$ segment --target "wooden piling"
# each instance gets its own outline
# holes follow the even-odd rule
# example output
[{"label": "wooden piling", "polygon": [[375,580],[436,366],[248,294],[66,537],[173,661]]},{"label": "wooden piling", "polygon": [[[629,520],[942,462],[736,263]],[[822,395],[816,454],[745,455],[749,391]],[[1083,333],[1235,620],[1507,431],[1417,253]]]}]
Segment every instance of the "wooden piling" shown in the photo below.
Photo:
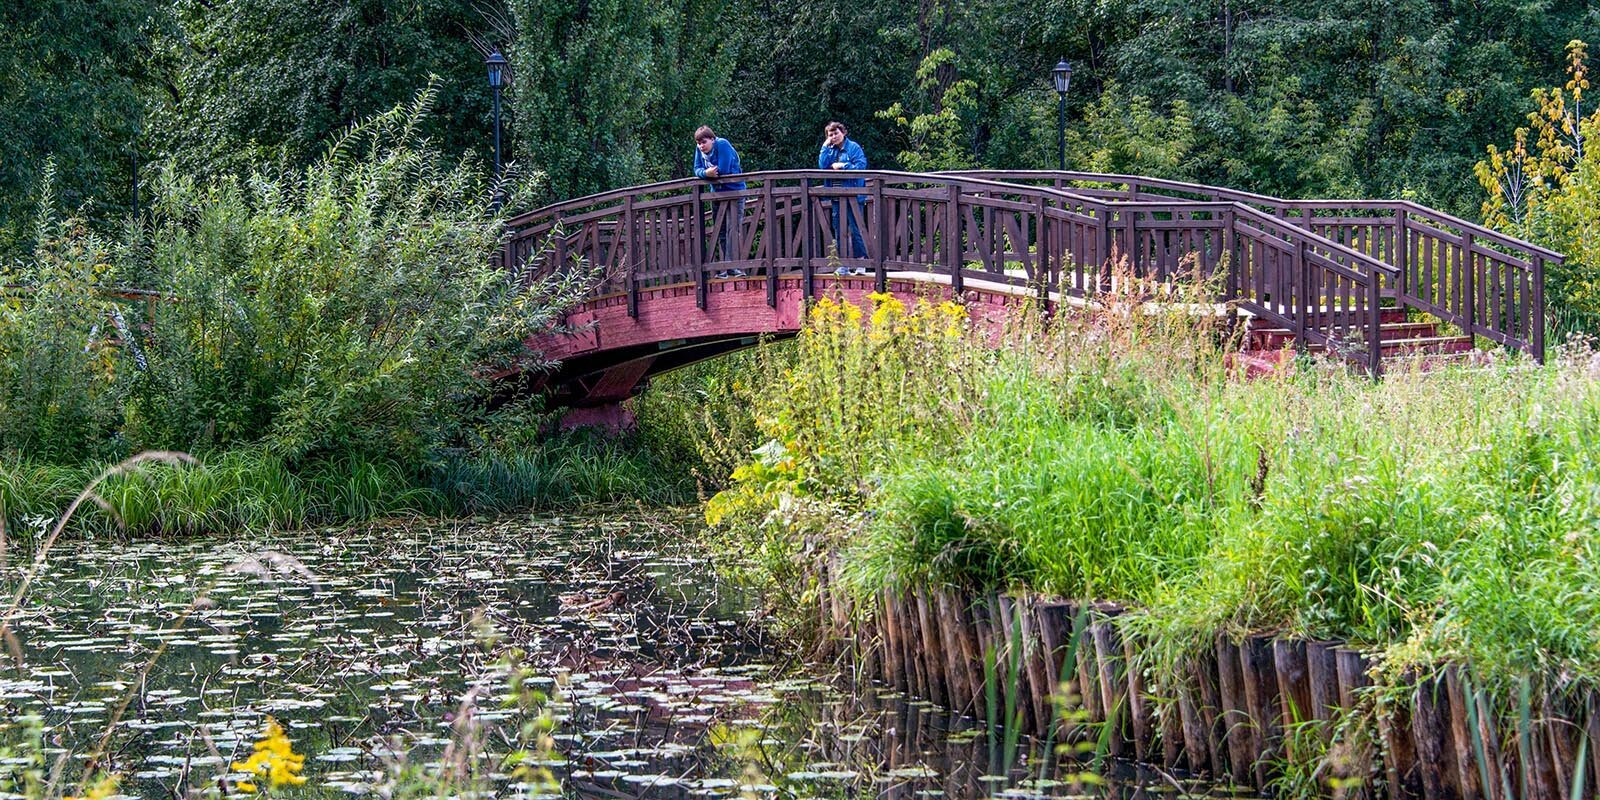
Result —
[{"label": "wooden piling", "polygon": [[1035,735],[1042,739],[1048,735],[1056,715],[1052,699],[1056,685],[1050,666],[1052,659],[1047,647],[1039,612],[1039,602],[1037,597],[1028,597],[1019,602],[1023,623],[1027,657],[1026,662],[1035,722]]},{"label": "wooden piling", "polygon": [[970,677],[968,655],[962,646],[959,628],[961,621],[948,591],[943,589],[935,589],[932,596],[933,612],[937,617],[941,644],[945,655],[947,679],[947,697],[950,710],[959,713],[969,713],[975,693]]},{"label": "wooden piling", "polygon": [[1461,800],[1452,749],[1444,746],[1449,739],[1448,699],[1444,697],[1443,682],[1437,679],[1418,680],[1410,695],[1412,719],[1410,734],[1416,750],[1418,773],[1426,800]]},{"label": "wooden piling", "polygon": [[1476,734],[1468,712],[1469,708],[1464,686],[1458,669],[1452,667],[1445,671],[1443,680],[1450,721],[1450,733],[1447,747],[1451,750],[1457,774],[1456,779],[1459,795],[1466,800],[1486,800],[1474,741]]},{"label": "wooden piling", "polygon": [[1121,630],[1119,625],[1118,630],[1123,652],[1128,714],[1135,758],[1142,762],[1149,762],[1154,756],[1153,746],[1156,727],[1152,712],[1152,704],[1147,692],[1138,656],[1139,647],[1135,637]]},{"label": "wooden piling", "polygon": [[935,616],[931,614],[925,590],[919,585],[912,594],[919,626],[922,636],[919,649],[928,677],[928,699],[942,708],[949,708],[951,704],[947,688],[945,659],[941,633]]},{"label": "wooden piling", "polygon": [[901,645],[897,614],[894,605],[892,593],[886,589],[881,592],[879,598],[879,614],[881,637],[881,642],[889,685],[897,691],[906,692],[910,689]]},{"label": "wooden piling", "polygon": [[[1332,722],[1338,709],[1342,707],[1339,696],[1339,685],[1337,667],[1336,642],[1307,642],[1305,649],[1307,672],[1311,705],[1310,718],[1326,723]],[[1324,739],[1332,734],[1331,725],[1324,725]]]},{"label": "wooden piling", "polygon": [[1107,751],[1111,756],[1121,756],[1125,754],[1130,743],[1131,734],[1124,676],[1124,658],[1115,625],[1111,618],[1102,617],[1090,626],[1090,635],[1094,643],[1101,700],[1105,713],[1105,724],[1112,726],[1107,739],[1108,744]]},{"label": "wooden piling", "polygon": [[1214,648],[1196,655],[1195,666],[1197,710],[1204,737],[1205,752],[1211,775],[1221,777],[1228,772],[1228,756],[1220,691],[1220,677]]},{"label": "wooden piling", "polygon": [[1286,731],[1290,727],[1316,718],[1315,703],[1312,695],[1308,651],[1304,641],[1279,638],[1272,641],[1272,647],[1279,698],[1279,724]]},{"label": "wooden piling", "polygon": [[1425,792],[1420,773],[1417,767],[1417,755],[1410,731],[1412,723],[1409,700],[1380,704],[1377,717],[1378,731],[1383,744],[1383,759],[1389,795],[1394,800],[1424,800]]},{"label": "wooden piling", "polygon": [[1248,715],[1253,722],[1252,733],[1255,787],[1264,790],[1271,778],[1271,764],[1280,751],[1282,728],[1279,722],[1280,701],[1272,641],[1268,636],[1248,637],[1240,646],[1243,665],[1242,674]]},{"label": "wooden piling", "polygon": [[1216,654],[1219,676],[1220,706],[1228,755],[1228,773],[1233,783],[1243,785],[1251,784],[1254,760],[1252,745],[1251,721],[1247,711],[1241,664],[1240,647],[1223,635],[1217,639]]},{"label": "wooden piling", "polygon": [[[1003,594],[968,595],[950,590],[919,588],[899,593],[884,591],[857,609],[841,585],[837,560],[829,557],[805,572],[818,593],[816,653],[848,658],[863,674],[955,712],[986,717],[988,690],[1001,702],[1012,692],[1021,732],[1060,743],[1082,741],[1086,732],[1076,725],[1060,730],[1055,696],[1065,684],[1077,693],[1087,718],[1105,723],[1109,753],[1265,788],[1286,728],[1312,719],[1330,724],[1367,701],[1367,662],[1359,651],[1333,643],[1251,636],[1238,645],[1221,636],[1168,686],[1148,687],[1140,664],[1141,644],[1119,624],[1120,606],[1094,603],[1086,630],[1075,635],[1079,604]],[[1428,679],[1403,678],[1405,684],[1374,695],[1384,780],[1371,781],[1378,761],[1359,728],[1341,745],[1349,754],[1324,775],[1366,782],[1341,792],[1345,800],[1566,800],[1580,776],[1592,790],[1600,781],[1600,694],[1567,686],[1538,696],[1527,731],[1498,714],[1486,692],[1472,689],[1463,670],[1449,666]],[[1587,737],[1591,748],[1579,773],[1577,750]],[[985,663],[994,668],[994,686],[986,685]],[[1171,700],[1157,710],[1156,693]],[[918,727],[908,717],[904,731]]]}]

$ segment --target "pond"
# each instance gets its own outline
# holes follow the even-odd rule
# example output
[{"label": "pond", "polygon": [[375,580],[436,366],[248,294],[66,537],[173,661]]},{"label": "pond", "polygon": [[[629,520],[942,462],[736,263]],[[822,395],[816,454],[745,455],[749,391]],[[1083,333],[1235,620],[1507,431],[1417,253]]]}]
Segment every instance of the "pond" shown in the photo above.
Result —
[{"label": "pond", "polygon": [[[832,665],[812,665],[762,631],[756,599],[714,575],[687,513],[626,511],[579,516],[412,523],[190,541],[84,541],[59,544],[23,603],[0,678],[5,725],[0,765],[14,779],[30,770],[72,795],[93,752],[121,776],[120,797],[182,797],[235,793],[269,718],[282,725],[294,753],[305,757],[302,786],[284,788],[290,796],[556,795],[574,797],[1130,797],[1205,793],[1192,782],[1106,765],[1096,776],[1026,749],[1004,768],[993,737],[969,720],[870,684],[851,686]],[[18,557],[13,553],[6,589],[14,592]]]}]

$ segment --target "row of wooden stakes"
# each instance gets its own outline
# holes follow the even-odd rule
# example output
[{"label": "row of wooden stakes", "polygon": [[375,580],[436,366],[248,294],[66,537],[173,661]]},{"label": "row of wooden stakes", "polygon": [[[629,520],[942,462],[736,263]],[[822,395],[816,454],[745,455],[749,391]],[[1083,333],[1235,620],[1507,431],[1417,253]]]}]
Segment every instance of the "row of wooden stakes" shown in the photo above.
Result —
[{"label": "row of wooden stakes", "polygon": [[1500,698],[1472,685],[1465,670],[1445,668],[1430,676],[1406,678],[1402,687],[1374,687],[1366,654],[1340,643],[1253,636],[1239,641],[1219,636],[1210,649],[1189,658],[1185,678],[1173,686],[1152,686],[1143,667],[1145,645],[1121,623],[1123,607],[1003,593],[963,593],[939,588],[880,594],[863,604],[834,580],[836,561],[814,572],[820,606],[819,652],[825,656],[855,660],[862,672],[894,688],[979,719],[996,719],[989,707],[1011,692],[1015,707],[1011,722],[1039,741],[1092,742],[1102,753],[1266,791],[1280,788],[1287,771],[1310,777],[1326,797],[1440,800],[1565,800],[1600,796],[1600,693],[1557,690],[1537,697]]}]

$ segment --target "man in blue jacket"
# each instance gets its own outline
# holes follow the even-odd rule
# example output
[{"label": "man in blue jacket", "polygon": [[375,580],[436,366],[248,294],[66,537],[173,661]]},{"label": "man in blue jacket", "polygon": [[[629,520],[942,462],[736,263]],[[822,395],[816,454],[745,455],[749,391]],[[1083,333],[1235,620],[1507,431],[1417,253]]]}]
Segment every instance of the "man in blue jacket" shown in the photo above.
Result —
[{"label": "man in blue jacket", "polygon": [[[836,170],[867,170],[868,163],[863,151],[857,142],[848,138],[848,128],[840,122],[832,121],[825,126],[824,143],[819,153],[818,168]],[[867,258],[867,251],[855,215],[845,214],[851,239],[851,257],[861,259]],[[842,198],[835,198],[832,202],[832,229],[837,236],[841,230]],[[867,182],[860,178],[847,178],[825,181],[825,186],[864,187]],[[857,196],[856,201],[864,219],[865,196]],[[835,273],[842,275],[849,272],[841,266]],[[856,274],[865,274],[865,268],[857,267]]]},{"label": "man in blue jacket", "polygon": [[[718,137],[709,126],[701,126],[695,132],[696,151],[694,157],[694,173],[696,177],[712,181],[711,192],[743,191],[747,185],[742,181],[730,181],[725,178],[741,174],[742,170],[737,152],[726,139]],[[720,253],[713,251],[711,260],[737,260],[733,252],[734,230],[743,226],[743,200],[733,200],[729,206],[729,216],[719,228],[716,240],[720,246]],[[743,277],[746,273],[739,269],[719,271],[714,277]],[[713,200],[711,221],[715,224],[717,201]]]}]

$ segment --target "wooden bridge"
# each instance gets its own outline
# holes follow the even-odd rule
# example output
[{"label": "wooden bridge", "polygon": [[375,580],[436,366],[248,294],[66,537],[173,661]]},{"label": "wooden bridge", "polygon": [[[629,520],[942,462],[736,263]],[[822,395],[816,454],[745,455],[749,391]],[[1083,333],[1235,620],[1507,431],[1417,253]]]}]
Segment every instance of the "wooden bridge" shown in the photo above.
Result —
[{"label": "wooden bridge", "polygon": [[[912,295],[935,283],[973,308],[1014,306],[1032,297],[1047,305],[1092,301],[1120,275],[1157,282],[1198,274],[1216,278],[1217,300],[1250,317],[1256,341],[1326,352],[1378,375],[1388,353],[1470,349],[1480,340],[1544,358],[1544,267],[1562,255],[1405,200],[1288,200],[1222,188],[1133,176],[1070,172],[961,172],[924,174],[851,170],[864,186],[839,186],[840,172],[799,170],[741,174],[746,190],[716,192],[708,181],[690,179],[622,189],[548,206],[511,219],[510,242],[502,257],[523,267],[529,280],[582,264],[599,271],[598,284],[569,318],[577,333],[541,336],[529,345],[563,364],[557,373],[539,379],[564,405],[601,406],[627,398],[648,376],[752,343],[758,337],[798,331],[805,301],[834,290],[853,300],[873,290]],[[1454,338],[1434,335],[1442,323],[1460,332]]]}]

